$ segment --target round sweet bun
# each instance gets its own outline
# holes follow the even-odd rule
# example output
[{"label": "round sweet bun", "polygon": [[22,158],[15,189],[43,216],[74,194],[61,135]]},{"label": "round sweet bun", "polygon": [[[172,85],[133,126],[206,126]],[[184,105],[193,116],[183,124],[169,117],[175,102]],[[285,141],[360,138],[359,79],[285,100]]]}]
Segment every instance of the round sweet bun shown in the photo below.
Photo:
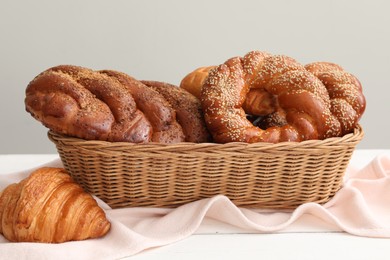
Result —
[{"label": "round sweet bun", "polygon": [[182,88],[186,90],[193,95],[199,99],[200,99],[200,95],[202,86],[206,79],[208,75],[210,70],[216,66],[207,66],[205,67],[201,67],[191,72],[183,78],[180,84],[180,88]]}]

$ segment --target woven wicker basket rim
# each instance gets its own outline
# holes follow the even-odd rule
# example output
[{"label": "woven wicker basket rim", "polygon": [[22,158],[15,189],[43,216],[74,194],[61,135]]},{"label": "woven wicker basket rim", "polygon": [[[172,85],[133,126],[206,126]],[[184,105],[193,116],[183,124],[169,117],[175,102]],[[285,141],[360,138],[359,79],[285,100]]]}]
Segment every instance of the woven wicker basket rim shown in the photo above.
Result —
[{"label": "woven wicker basket rim", "polygon": [[136,151],[144,151],[150,149],[157,149],[161,151],[175,151],[179,150],[182,152],[188,150],[192,152],[197,151],[218,150],[229,151],[233,152],[237,150],[245,150],[249,152],[253,150],[257,151],[261,150],[268,151],[284,151],[329,148],[335,148],[339,145],[355,145],[360,142],[364,135],[364,131],[360,125],[358,125],[353,132],[340,137],[334,137],[321,140],[310,140],[299,142],[281,142],[276,144],[259,142],[257,143],[252,143],[234,142],[222,144],[216,143],[198,143],[184,142],[171,144],[155,143],[138,144],[125,142],[112,142],[96,140],[87,140],[68,136],[57,133],[50,130],[48,134],[49,139],[57,143],[59,142],[78,147],[81,149],[86,149],[93,153],[99,153],[108,151],[121,153],[129,149],[133,152]]},{"label": "woven wicker basket rim", "polygon": [[[314,202],[323,203],[329,200],[339,188],[345,168],[356,145],[360,142],[364,135],[363,130],[359,124],[353,132],[342,137],[329,138],[324,140],[313,140],[301,142],[263,143],[228,143],[224,144],[212,143],[186,143],[165,144],[157,143],[137,144],[122,142],[91,141],[67,136],[49,131],[48,136],[56,145],[65,166],[84,188],[98,196],[114,208],[131,206],[176,207],[192,201],[224,193],[238,206],[279,209],[292,209],[305,202]],[[298,183],[305,183],[301,187]]]}]

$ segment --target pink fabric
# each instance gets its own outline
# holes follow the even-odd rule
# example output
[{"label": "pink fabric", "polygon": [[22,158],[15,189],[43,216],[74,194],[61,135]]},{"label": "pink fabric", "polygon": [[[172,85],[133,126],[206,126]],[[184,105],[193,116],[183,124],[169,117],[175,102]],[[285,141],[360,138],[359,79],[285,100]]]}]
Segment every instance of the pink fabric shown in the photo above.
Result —
[{"label": "pink fabric", "polygon": [[[348,168],[343,187],[332,200],[324,205],[309,203],[302,205],[292,212],[252,210],[236,207],[227,197],[219,196],[194,202],[175,209],[147,208],[137,208],[111,209],[101,201],[97,199],[100,205],[105,209],[106,213],[112,224],[111,230],[104,238],[82,241],[57,244],[25,243],[10,243],[0,235],[0,259],[110,259],[115,259],[136,254],[148,248],[163,246],[181,240],[195,233],[204,219],[211,219],[228,224],[248,232],[282,232],[309,215],[318,222],[309,224],[322,226],[324,222],[335,228],[357,236],[390,238],[390,156],[384,155],[378,157],[365,167],[361,169]],[[27,176],[31,170],[13,174],[0,174],[0,189]],[[47,166],[61,166],[61,161],[57,160]]]}]

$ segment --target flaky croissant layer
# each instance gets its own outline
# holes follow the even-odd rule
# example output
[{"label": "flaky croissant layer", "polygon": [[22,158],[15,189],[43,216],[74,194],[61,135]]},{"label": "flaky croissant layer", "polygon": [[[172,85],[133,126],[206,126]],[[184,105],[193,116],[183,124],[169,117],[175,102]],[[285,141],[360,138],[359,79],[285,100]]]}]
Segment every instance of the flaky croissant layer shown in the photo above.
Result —
[{"label": "flaky croissant layer", "polygon": [[105,214],[91,195],[87,193],[76,183],[72,179],[63,168],[57,168],[43,167],[31,173],[30,176],[18,183],[9,185],[0,195],[0,234],[10,241],[19,242],[35,242],[58,243],[69,241],[81,240],[100,237],[105,235],[110,230],[110,223],[107,219]]}]

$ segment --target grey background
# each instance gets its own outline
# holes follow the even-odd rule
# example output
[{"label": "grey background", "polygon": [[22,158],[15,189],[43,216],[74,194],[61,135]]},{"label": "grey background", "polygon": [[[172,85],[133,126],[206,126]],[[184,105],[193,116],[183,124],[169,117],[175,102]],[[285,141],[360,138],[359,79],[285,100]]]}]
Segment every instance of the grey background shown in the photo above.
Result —
[{"label": "grey background", "polygon": [[338,63],[361,80],[367,100],[367,109],[361,122],[366,134],[365,138],[358,148],[390,149],[390,140],[388,136],[390,106],[389,101],[390,47],[390,2],[385,0],[355,1],[351,0],[317,1],[302,0],[294,1],[254,1],[247,0],[233,1],[225,0],[213,1],[199,0],[195,1],[175,0],[156,1],[146,0],[140,1],[122,0],[110,1],[94,0],[82,1],[70,0],[66,1],[38,0],[34,1],[0,0],[0,84],[1,88],[0,105],[0,154],[25,153],[56,153],[55,147],[47,138],[47,129],[28,114],[24,108],[24,92],[27,85],[38,73],[52,66],[63,64],[71,64],[97,69],[113,69],[125,72],[139,79],[153,79],[178,84],[187,73],[200,66],[218,64],[231,57],[243,55],[252,50],[262,50],[277,54],[289,55],[304,64],[315,61],[329,61]]}]

